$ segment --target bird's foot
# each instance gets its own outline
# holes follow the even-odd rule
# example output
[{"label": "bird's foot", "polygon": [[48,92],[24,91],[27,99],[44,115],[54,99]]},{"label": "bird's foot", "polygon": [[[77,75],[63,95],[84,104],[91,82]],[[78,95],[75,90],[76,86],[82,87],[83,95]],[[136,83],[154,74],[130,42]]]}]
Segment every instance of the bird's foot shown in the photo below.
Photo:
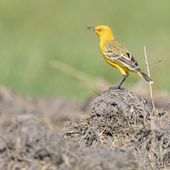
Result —
[{"label": "bird's foot", "polygon": [[118,85],[110,87],[110,89],[116,90],[117,89],[122,90],[123,88],[121,86]]}]

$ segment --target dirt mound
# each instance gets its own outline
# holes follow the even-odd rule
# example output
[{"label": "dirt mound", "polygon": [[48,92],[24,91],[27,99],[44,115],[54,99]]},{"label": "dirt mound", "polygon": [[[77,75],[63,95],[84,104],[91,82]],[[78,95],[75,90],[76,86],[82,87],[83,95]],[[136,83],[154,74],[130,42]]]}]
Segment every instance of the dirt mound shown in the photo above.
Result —
[{"label": "dirt mound", "polygon": [[38,120],[31,115],[19,115],[14,123],[12,124],[7,133],[0,137],[0,170],[17,170],[21,169],[28,170],[71,170],[75,169],[88,170],[110,170],[117,169],[121,170],[128,168],[133,170],[137,169],[137,164],[135,160],[133,155],[129,152],[125,153],[118,153],[112,149],[105,148],[101,146],[89,148],[85,147],[79,145],[77,141],[71,140],[69,141],[64,138],[62,134],[57,133],[53,133],[48,129],[47,125]]},{"label": "dirt mound", "polygon": [[84,106],[83,102],[79,102],[73,99],[66,97],[55,96],[51,97],[25,97],[16,95],[15,93],[8,89],[4,87],[0,87],[0,133],[9,126],[15,119],[17,115],[24,114],[33,114],[33,115],[47,123],[50,128],[56,130],[60,129],[62,126],[64,121],[71,120],[71,121],[81,119],[84,115],[82,111],[81,111]]},{"label": "dirt mound", "polygon": [[[0,92],[0,164],[0,170],[71,170],[75,169],[86,170],[122,170],[127,169],[131,170],[144,169],[148,170],[153,169],[161,169],[170,167],[170,120],[166,117],[167,111],[155,109],[153,117],[153,107],[143,99],[135,96],[134,94],[126,90],[110,89],[103,92],[93,99],[91,105],[91,110],[87,109],[87,103],[83,104],[69,99],[58,97],[51,97],[29,98],[22,97],[3,89]],[[88,117],[84,117],[80,113],[86,110]],[[71,120],[62,127],[62,123],[67,120]]]},{"label": "dirt mound", "polygon": [[109,89],[98,96],[93,102],[91,113],[89,118],[82,121],[73,122],[67,123],[65,128],[63,129],[65,136],[69,139],[77,139],[82,146],[93,146],[100,145],[104,146],[108,148],[113,148],[118,151],[127,152],[132,151],[137,159],[139,164],[140,168],[149,169],[153,169],[167,167],[170,163],[170,121],[166,116],[166,112],[162,110],[154,110],[155,116],[152,116],[153,110],[152,106],[148,104],[144,99],[140,99],[130,92],[123,90],[113,89]]}]

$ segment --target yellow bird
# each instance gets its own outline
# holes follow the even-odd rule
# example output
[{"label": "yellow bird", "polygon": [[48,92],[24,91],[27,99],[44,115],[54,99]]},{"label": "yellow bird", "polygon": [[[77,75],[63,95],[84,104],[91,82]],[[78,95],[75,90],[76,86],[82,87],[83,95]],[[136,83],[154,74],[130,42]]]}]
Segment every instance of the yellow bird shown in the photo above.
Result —
[{"label": "yellow bird", "polygon": [[123,45],[116,41],[114,36],[110,27],[106,25],[100,25],[93,27],[89,27],[87,28],[93,31],[99,36],[100,40],[100,45],[99,43],[101,53],[103,54],[105,60],[111,65],[119,70],[123,75],[116,86],[116,88],[121,88],[121,86],[125,80],[128,76],[130,71],[132,72],[136,72],[139,75],[148,83],[153,83],[153,82],[150,77],[147,76],[139,67],[137,62],[132,55]]}]

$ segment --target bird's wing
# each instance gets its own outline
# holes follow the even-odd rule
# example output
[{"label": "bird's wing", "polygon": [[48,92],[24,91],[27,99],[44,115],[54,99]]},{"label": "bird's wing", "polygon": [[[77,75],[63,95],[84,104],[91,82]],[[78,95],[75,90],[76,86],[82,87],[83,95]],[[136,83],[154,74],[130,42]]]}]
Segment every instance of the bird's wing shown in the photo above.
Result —
[{"label": "bird's wing", "polygon": [[123,45],[117,42],[113,42],[111,41],[107,43],[104,51],[104,54],[109,61],[116,63],[124,67],[130,69],[128,70],[136,71],[140,71],[140,69],[137,62],[134,58]]}]

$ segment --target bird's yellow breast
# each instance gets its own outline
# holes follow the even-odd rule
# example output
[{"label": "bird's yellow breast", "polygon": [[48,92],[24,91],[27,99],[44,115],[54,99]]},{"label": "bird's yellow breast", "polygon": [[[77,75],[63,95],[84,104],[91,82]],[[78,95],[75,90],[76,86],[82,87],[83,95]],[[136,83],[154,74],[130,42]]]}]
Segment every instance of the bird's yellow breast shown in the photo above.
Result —
[{"label": "bird's yellow breast", "polygon": [[129,72],[129,69],[122,66],[114,62],[109,60],[110,59],[106,58],[108,57],[103,55],[106,62],[110,64],[112,66],[116,68],[124,75],[128,72]]}]

